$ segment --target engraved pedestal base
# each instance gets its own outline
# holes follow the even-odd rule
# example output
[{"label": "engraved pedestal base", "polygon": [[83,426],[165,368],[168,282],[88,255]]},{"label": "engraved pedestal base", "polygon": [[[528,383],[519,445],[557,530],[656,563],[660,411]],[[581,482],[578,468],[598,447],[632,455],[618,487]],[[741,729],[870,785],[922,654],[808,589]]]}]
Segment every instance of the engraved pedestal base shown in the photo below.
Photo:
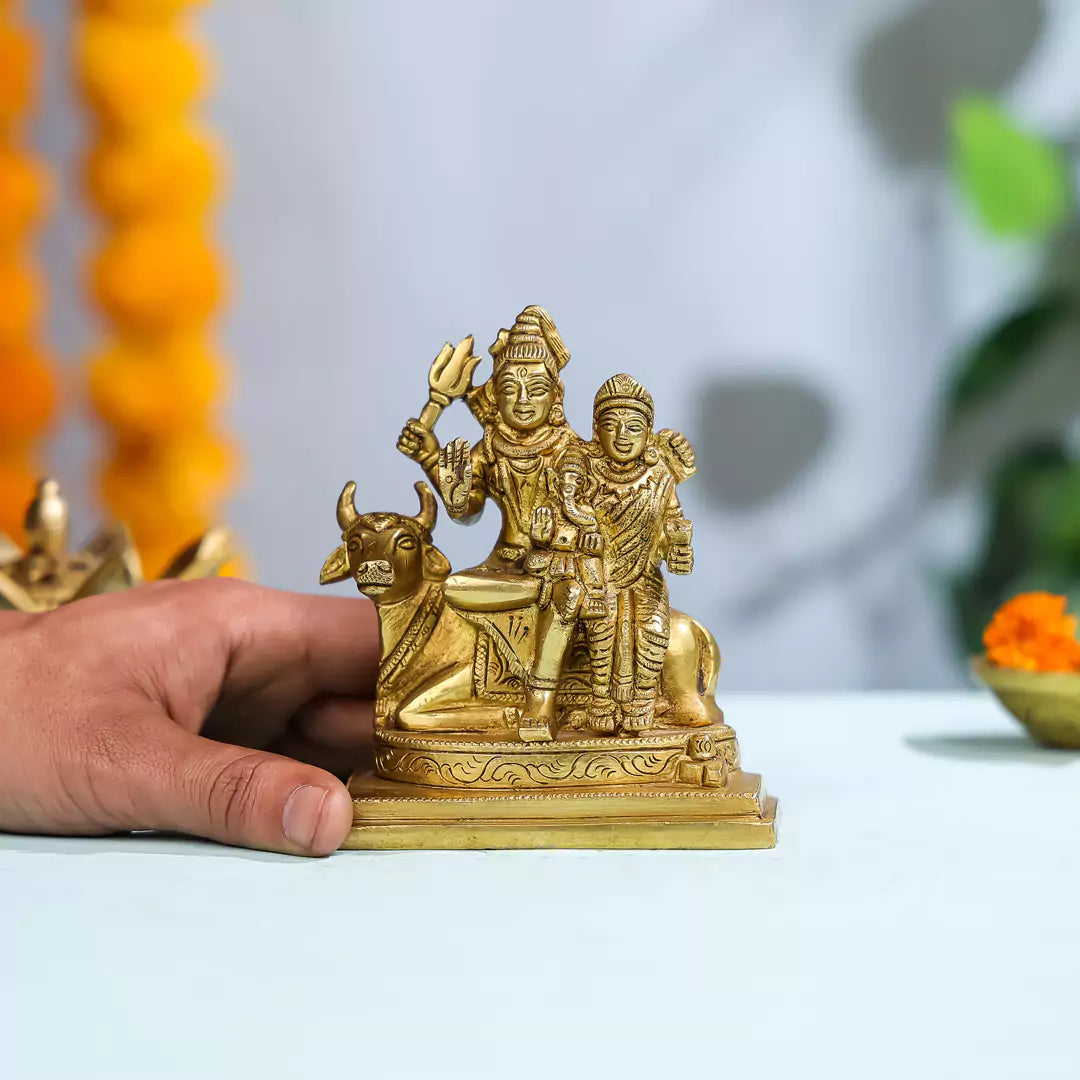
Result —
[{"label": "engraved pedestal base", "polygon": [[776,800],[765,796],[759,775],[735,770],[722,788],[696,787],[670,783],[629,785],[624,787],[580,788],[472,793],[382,779],[369,772],[355,774],[348,785],[354,797],[354,825],[342,847],[353,849],[502,849],[556,848],[603,849],[735,849],[768,848],[775,846]]}]

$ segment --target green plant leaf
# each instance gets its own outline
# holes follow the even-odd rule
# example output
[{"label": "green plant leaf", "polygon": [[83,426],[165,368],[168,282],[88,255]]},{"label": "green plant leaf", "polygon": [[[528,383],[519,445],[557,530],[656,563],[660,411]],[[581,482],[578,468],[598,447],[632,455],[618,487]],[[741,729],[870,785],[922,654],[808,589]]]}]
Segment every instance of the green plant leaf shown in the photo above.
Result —
[{"label": "green plant leaf", "polygon": [[1073,463],[1069,469],[1060,475],[1048,493],[1043,509],[1043,519],[1040,525],[1040,546],[1048,558],[1068,569],[1075,576],[1080,577],[1080,463]]},{"label": "green plant leaf", "polygon": [[1039,295],[1007,315],[989,330],[959,362],[946,403],[946,422],[992,395],[1007,388],[1010,382],[1028,366],[1038,361],[1040,349],[1074,316],[1076,306],[1068,292],[1056,290]]},{"label": "green plant leaf", "polygon": [[961,98],[954,103],[951,116],[953,170],[957,182],[985,228],[994,235],[1006,237],[1030,237],[1042,235],[1062,225],[1071,214],[1073,203],[1070,174],[1065,156],[1055,144],[1023,129],[992,99],[973,96]]}]

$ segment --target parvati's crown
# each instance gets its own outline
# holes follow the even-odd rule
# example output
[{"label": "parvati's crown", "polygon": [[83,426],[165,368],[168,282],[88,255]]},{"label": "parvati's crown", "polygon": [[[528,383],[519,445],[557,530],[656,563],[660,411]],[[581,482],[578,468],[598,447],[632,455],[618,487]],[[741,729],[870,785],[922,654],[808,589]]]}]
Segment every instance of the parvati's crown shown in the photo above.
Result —
[{"label": "parvati's crown", "polygon": [[594,398],[594,412],[596,416],[607,409],[615,407],[631,407],[645,413],[651,425],[653,419],[654,411],[653,399],[648,390],[628,374],[621,373],[613,376],[603,383]]}]

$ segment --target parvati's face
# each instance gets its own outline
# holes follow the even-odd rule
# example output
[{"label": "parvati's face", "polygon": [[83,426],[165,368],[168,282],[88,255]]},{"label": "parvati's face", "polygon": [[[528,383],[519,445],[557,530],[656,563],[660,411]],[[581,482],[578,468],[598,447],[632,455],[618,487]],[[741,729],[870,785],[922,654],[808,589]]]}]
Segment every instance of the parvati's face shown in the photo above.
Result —
[{"label": "parvati's face", "polygon": [[639,409],[619,406],[610,408],[601,413],[596,422],[596,438],[606,456],[620,463],[629,463],[639,458],[646,448],[651,429],[647,416]]},{"label": "parvati's face", "polygon": [[530,431],[544,424],[548,419],[552,407],[556,400],[556,384],[541,361],[510,362],[499,371],[495,386],[495,395],[500,416],[508,426],[521,431]]}]

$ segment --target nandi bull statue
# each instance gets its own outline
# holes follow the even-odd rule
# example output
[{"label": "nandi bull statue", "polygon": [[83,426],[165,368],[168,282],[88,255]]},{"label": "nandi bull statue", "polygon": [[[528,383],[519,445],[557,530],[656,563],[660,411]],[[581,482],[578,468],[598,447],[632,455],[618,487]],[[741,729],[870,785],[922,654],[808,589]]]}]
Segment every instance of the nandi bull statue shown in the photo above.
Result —
[{"label": "nandi bull statue", "polygon": [[[546,310],[530,305],[492,344],[493,372],[476,386],[472,337],[444,347],[430,369],[428,404],[400,433],[397,448],[421,465],[431,483],[418,482],[419,514],[357,511],[353,481],[345,485],[336,508],[342,541],[322,566],[322,584],[350,579],[378,608],[382,652],[376,694],[374,769],[353,775],[354,826],[346,847],[768,847],[775,843],[775,802],[764,795],[760,777],[741,770],[735,734],[714,701],[720,654],[712,635],[694,619],[670,607],[663,572],[686,575],[694,569],[693,528],[682,512],[676,489],[696,471],[693,449],[679,432],[654,429],[654,403],[648,391],[628,374],[614,375],[595,392],[592,439],[578,437],[564,419],[562,371],[570,356]],[[495,548],[479,566],[454,573],[432,538],[439,501],[453,519],[475,519],[490,498],[503,518]],[[442,411],[460,397],[483,428],[481,440],[440,443],[433,430]]]}]

